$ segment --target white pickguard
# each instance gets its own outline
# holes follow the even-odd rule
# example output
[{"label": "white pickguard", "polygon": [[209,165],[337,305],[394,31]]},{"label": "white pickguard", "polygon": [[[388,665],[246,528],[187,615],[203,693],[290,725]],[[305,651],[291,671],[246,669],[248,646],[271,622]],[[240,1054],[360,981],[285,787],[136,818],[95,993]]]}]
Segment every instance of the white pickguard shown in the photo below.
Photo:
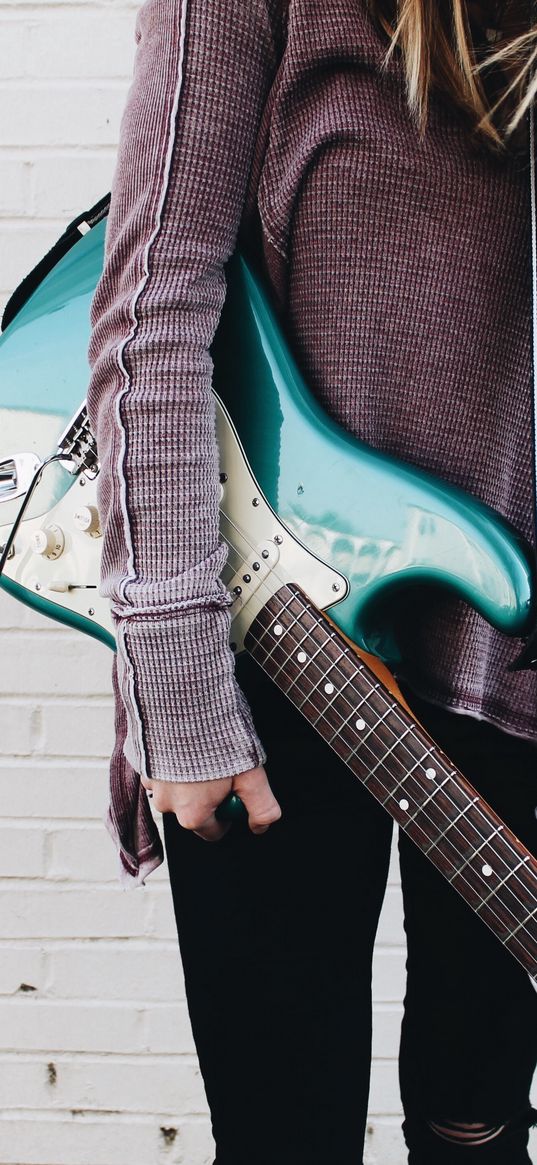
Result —
[{"label": "white pickguard", "polygon": [[[259,489],[245,457],[238,435],[224,406],[216,396],[217,427],[221,469],[228,477],[221,487],[220,536],[231,546],[221,579],[233,594],[231,638],[239,652],[250,624],[271,596],[287,581],[297,582],[318,608],[323,609],[344,598],[348,592],[348,580],[321,560],[281,523]],[[78,528],[74,517],[81,507],[97,509],[97,478],[90,478],[81,473],[61,499],[44,515],[22,521],[15,539],[14,552],[6,564],[4,574],[31,594],[36,594],[50,603],[50,617],[59,617],[62,610],[80,616],[114,634],[108,599],[99,594],[101,538]],[[63,536],[63,549],[57,558],[36,552],[34,535],[52,528],[59,529]],[[6,541],[12,523],[0,526],[0,544]],[[38,498],[41,484],[35,490]]]}]

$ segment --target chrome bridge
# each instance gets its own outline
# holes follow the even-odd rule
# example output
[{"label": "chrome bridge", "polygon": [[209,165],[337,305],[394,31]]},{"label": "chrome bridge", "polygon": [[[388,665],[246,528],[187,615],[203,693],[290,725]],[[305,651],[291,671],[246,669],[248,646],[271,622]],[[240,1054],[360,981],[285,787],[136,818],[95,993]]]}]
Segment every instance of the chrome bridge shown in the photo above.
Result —
[{"label": "chrome bridge", "polygon": [[90,426],[86,408],[86,401],[84,401],[79,411],[72,419],[58,441],[58,453],[66,460],[65,469],[75,475],[83,471],[89,479],[95,478],[99,471],[99,465],[96,441]]}]

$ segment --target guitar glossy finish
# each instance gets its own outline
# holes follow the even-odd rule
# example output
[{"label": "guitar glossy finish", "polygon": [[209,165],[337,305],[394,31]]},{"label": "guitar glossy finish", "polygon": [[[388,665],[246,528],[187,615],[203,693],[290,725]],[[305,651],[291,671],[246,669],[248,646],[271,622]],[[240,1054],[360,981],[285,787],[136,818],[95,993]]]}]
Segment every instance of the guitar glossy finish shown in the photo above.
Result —
[{"label": "guitar glossy finish", "polygon": [[[90,331],[89,311],[97,280],[103,264],[105,219],[84,235],[50,272],[0,337],[0,459],[22,451],[33,453],[41,460],[55,450],[58,440],[85,397],[89,375],[87,353]],[[73,478],[59,463],[47,470],[27,513],[28,517],[47,513],[73,484]],[[14,521],[18,504],[7,501],[0,504],[0,526]]]},{"label": "guitar glossy finish", "polygon": [[[322,603],[341,630],[359,645],[391,662],[398,658],[388,616],[399,592],[416,583],[445,587],[477,609],[491,623],[508,634],[523,635],[532,621],[533,563],[528,550],[515,531],[494,512],[454,487],[365,445],[333,421],[309,391],[292,356],[263,287],[239,253],[228,266],[228,295],[213,349],[215,365],[214,390],[229,413],[260,491],[285,527],[318,560],[348,581]],[[0,459],[25,450],[43,456],[53,451],[60,434],[85,397],[88,379],[89,306],[103,264],[105,219],[84,236],[54,268],[0,337]],[[58,465],[46,471],[28,516],[48,515],[73,485],[73,477]],[[5,575],[0,581],[16,597],[95,636],[99,632],[82,613],[64,615]],[[0,531],[13,522],[18,504],[6,497],[0,501]],[[280,576],[273,589],[287,579]]]},{"label": "guitar glossy finish", "polygon": [[499,515],[468,494],[431,475],[376,450],[357,439],[332,420],[310,392],[293,359],[264,289],[242,257],[235,256],[230,266],[225,307],[213,350],[215,365],[213,387],[231,414],[253,473],[266,498],[284,524],[320,558],[349,579],[348,595],[330,611],[333,621],[357,644],[390,662],[398,660],[398,650],[390,631],[390,609],[397,600],[397,592],[417,583],[445,587],[479,611],[490,623],[508,634],[522,634],[529,628],[532,609],[533,570],[531,557],[521,538]]},{"label": "guitar glossy finish", "polygon": [[[231,634],[239,651],[244,645],[313,726],[532,976],[537,977],[536,860],[491,810],[402,706],[397,690],[384,680],[378,658],[369,663],[355,644],[393,661],[396,657],[387,604],[415,582],[447,587],[507,633],[521,634],[530,627],[533,580],[530,553],[513,530],[484,505],[432,477],[369,448],[334,423],[309,392],[290,353],[262,287],[239,254],[228,269],[228,297],[214,346],[216,415],[223,481],[220,532],[231,547],[222,577],[233,595]],[[0,541],[6,541],[24,490],[18,476],[24,463],[53,454],[60,437],[66,450],[64,431],[90,438],[81,418],[88,377],[89,306],[102,265],[104,222],[83,236],[54,268],[9,325],[0,342],[0,460],[14,458],[0,472]],[[72,474],[57,465],[47,469],[20,528],[0,583],[15,597],[116,647],[108,603],[98,592],[101,545],[94,460],[85,453]],[[218,812],[227,817],[243,812],[238,798],[227,798]]]}]

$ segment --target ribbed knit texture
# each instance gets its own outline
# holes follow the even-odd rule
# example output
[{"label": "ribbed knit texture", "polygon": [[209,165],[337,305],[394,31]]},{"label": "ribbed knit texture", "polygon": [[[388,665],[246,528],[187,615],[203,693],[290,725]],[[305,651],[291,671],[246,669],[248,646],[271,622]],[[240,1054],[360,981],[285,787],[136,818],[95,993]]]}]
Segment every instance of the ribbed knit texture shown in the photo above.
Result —
[{"label": "ribbed knit texture", "polygon": [[[229,776],[264,762],[266,754],[235,676],[229,640],[231,600],[219,576],[227,553],[219,535],[218,457],[209,352],[225,294],[224,264],[240,240],[257,248],[292,346],[313,391],[331,415],[355,435],[458,484],[498,509],[530,540],[533,536],[531,517],[531,358],[529,212],[526,159],[492,157],[485,147],[472,146],[463,116],[434,94],[426,137],[421,142],[407,110],[400,58],[380,72],[387,43],[357,0],[181,0],[147,0],[138,14],[135,73],[125,109],[107,229],[105,266],[93,300],[88,409],[101,457],[98,498],[103,527],[101,593],[109,598],[117,632],[113,671],[117,718],[108,826],[120,852],[124,884],[137,885],[162,859],[162,845],[139,777],[184,781]],[[428,593],[407,606],[399,621],[407,674],[418,693],[438,703],[478,714],[513,732],[537,739],[537,677],[506,672],[520,648],[456,600]]]}]

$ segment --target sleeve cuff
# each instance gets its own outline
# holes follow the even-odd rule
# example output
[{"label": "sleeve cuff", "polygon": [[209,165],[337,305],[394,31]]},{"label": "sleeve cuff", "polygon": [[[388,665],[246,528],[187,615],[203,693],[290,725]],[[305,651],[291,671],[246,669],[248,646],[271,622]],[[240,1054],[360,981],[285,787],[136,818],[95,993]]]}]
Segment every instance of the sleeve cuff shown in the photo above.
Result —
[{"label": "sleeve cuff", "polygon": [[235,677],[235,661],[229,643],[231,617],[228,607],[205,607],[161,615],[139,615],[117,620],[117,668],[119,687],[126,711],[128,728],[123,752],[134,769],[147,780],[196,781],[228,777],[263,764],[267,754],[257,735],[248,703]]}]

